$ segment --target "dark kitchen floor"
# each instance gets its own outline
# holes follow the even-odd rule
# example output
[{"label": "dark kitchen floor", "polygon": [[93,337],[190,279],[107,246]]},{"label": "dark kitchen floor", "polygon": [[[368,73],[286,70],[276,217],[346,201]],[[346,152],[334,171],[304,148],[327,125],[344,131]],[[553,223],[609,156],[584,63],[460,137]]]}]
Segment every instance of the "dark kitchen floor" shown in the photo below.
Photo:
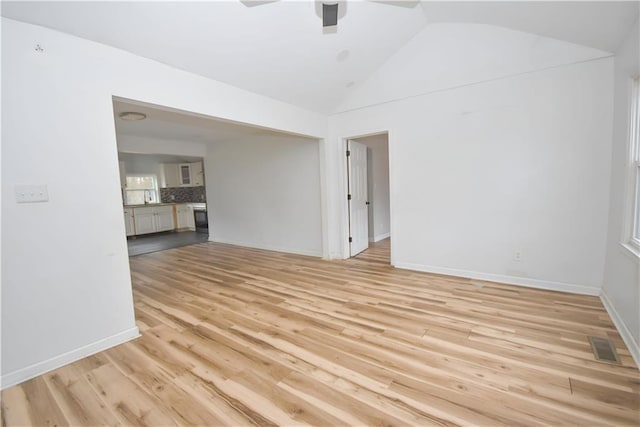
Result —
[{"label": "dark kitchen floor", "polygon": [[129,256],[134,256],[185,246],[204,242],[208,241],[208,233],[204,233],[188,231],[182,232],[173,232],[157,233],[146,235],[131,237],[127,238]]}]

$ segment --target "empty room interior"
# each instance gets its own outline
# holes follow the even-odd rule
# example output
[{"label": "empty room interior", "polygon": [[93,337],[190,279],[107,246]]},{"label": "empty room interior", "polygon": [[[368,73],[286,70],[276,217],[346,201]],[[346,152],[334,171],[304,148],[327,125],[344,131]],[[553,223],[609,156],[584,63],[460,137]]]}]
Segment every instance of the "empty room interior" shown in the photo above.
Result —
[{"label": "empty room interior", "polygon": [[1,280],[1,425],[228,425],[640,425],[640,1],[511,2],[322,0],[228,0],[203,2],[112,2],[2,1]]}]

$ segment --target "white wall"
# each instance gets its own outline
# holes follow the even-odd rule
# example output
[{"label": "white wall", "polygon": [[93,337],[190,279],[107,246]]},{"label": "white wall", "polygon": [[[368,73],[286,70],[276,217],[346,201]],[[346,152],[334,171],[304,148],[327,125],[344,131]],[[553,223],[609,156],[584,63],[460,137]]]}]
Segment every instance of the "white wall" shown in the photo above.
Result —
[{"label": "white wall", "polygon": [[[120,189],[112,101],[115,96],[284,131],[322,137],[326,130],[326,117],[111,48],[47,29],[2,18],[2,306],[2,386],[7,386],[136,336]],[[47,184],[49,192],[49,203],[17,204],[14,199],[15,184]],[[36,44],[40,44],[45,52],[34,51]]]},{"label": "white wall", "polygon": [[388,146],[388,134],[382,134],[359,138],[355,138],[354,140],[363,144],[367,145],[368,149],[368,195],[370,204],[369,209],[369,240],[375,242],[383,239],[389,237],[390,231],[389,167]]},{"label": "white wall", "polygon": [[418,95],[492,80],[496,78],[516,75],[593,59],[611,56],[610,53],[549,38],[489,25],[471,24],[442,23],[428,25],[390,58],[366,80],[355,85],[347,96],[335,111],[342,112]]},{"label": "white wall", "polygon": [[616,54],[615,63],[615,92],[613,142],[613,148],[611,160],[611,177],[609,222],[605,271],[603,289],[603,300],[637,363],[640,365],[640,260],[622,247],[621,243],[629,239],[624,233],[624,221],[628,208],[625,198],[625,192],[628,187],[629,124],[631,78],[640,74],[640,31],[637,23]]},{"label": "white wall", "polygon": [[118,151],[128,153],[151,154],[161,154],[181,156],[199,157],[202,158],[206,155],[206,146],[204,143],[188,141],[183,141],[167,140],[154,138],[129,135],[118,135],[117,140]]},{"label": "white wall", "polygon": [[119,159],[124,162],[126,174],[155,174],[159,180],[162,175],[162,161],[157,158],[150,155],[126,153],[119,153]]},{"label": "white wall", "polygon": [[318,256],[322,256],[322,227],[320,201],[320,189],[318,141],[289,136],[252,138],[247,140],[210,144],[205,158],[206,186],[208,204],[210,241],[220,242],[287,252]]},{"label": "white wall", "polygon": [[[603,59],[553,67],[544,62],[537,72],[534,56],[529,59],[532,71],[448,89],[337,114],[330,118],[330,135],[325,149],[333,168],[327,172],[328,188],[337,191],[329,200],[329,230],[337,232],[329,237],[332,256],[345,256],[347,245],[344,239],[346,204],[339,195],[344,192],[342,138],[388,130],[390,154],[392,264],[403,267],[599,295],[603,275],[610,166],[609,162],[612,119],[612,97],[613,59]],[[456,48],[465,49],[467,33],[461,31]],[[514,251],[522,251],[522,262],[513,262]],[[391,87],[395,81],[382,81],[380,85]],[[429,54],[416,49],[415,55]]]}]

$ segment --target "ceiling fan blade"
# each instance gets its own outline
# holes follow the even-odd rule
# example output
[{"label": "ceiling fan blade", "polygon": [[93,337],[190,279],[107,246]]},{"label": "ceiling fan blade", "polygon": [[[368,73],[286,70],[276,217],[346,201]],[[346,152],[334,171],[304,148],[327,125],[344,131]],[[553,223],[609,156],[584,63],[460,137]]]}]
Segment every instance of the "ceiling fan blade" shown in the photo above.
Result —
[{"label": "ceiling fan blade", "polygon": [[370,0],[368,1],[394,6],[396,6],[408,8],[413,8],[419,4],[421,0]]},{"label": "ceiling fan blade", "polygon": [[262,5],[279,1],[281,0],[239,0],[244,6],[249,7],[259,6]]}]

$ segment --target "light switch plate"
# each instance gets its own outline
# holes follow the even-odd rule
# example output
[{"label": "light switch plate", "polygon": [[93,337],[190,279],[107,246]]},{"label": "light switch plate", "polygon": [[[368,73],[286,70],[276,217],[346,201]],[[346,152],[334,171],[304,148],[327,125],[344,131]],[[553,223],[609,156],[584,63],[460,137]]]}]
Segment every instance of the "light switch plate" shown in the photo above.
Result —
[{"label": "light switch plate", "polygon": [[16,185],[15,187],[16,203],[27,203],[46,202],[49,200],[48,191],[47,185]]}]

